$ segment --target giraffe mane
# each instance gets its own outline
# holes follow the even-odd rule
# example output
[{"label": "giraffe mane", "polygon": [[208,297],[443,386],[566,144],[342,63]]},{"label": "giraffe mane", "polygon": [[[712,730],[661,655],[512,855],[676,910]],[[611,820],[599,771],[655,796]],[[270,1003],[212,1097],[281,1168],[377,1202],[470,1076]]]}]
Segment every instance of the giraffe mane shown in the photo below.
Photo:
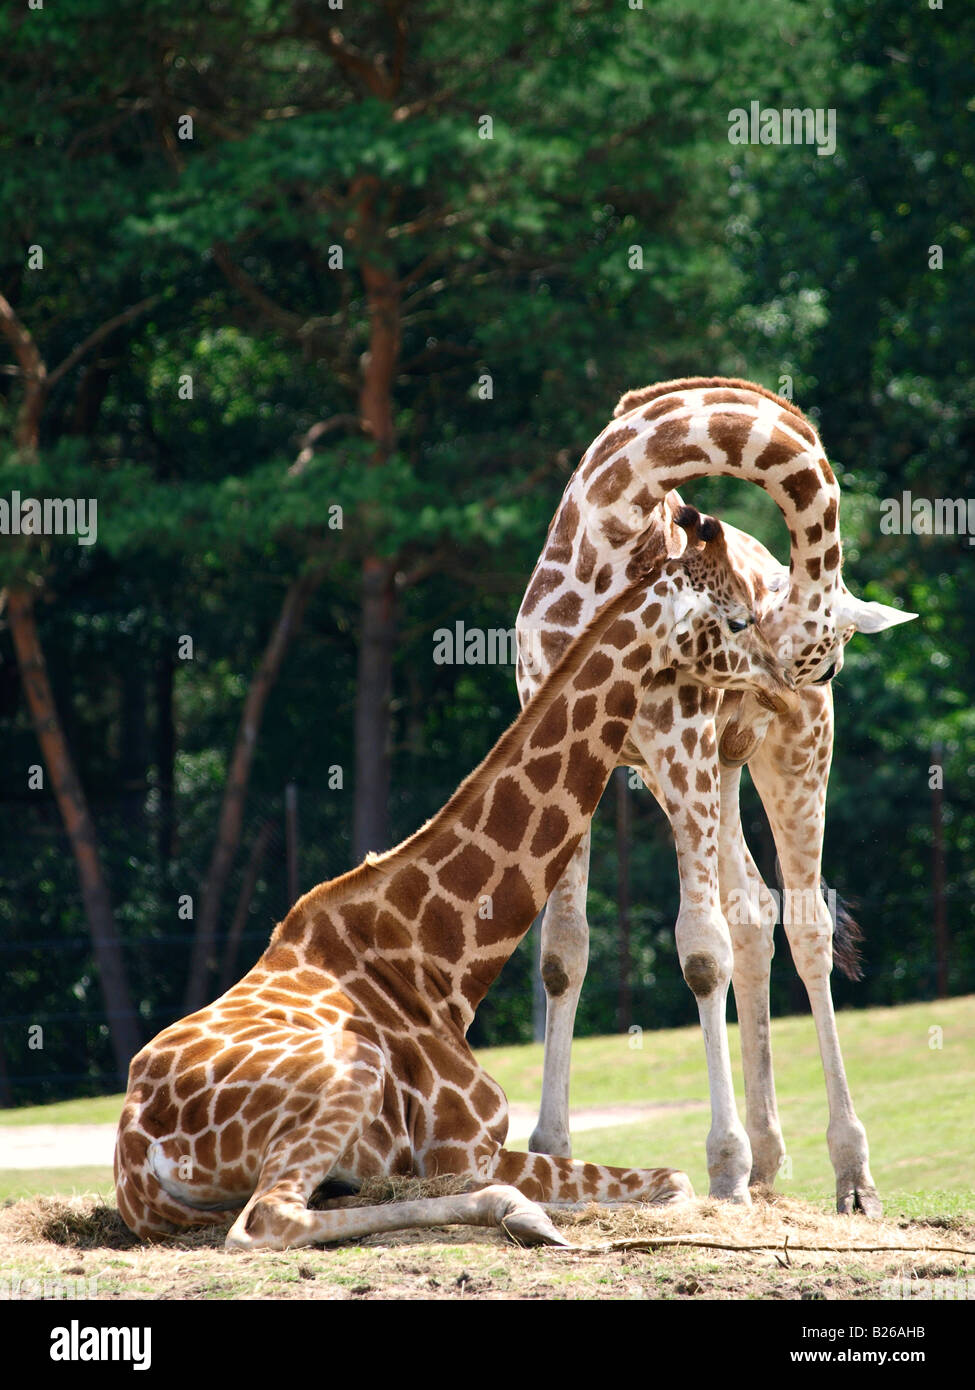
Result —
[{"label": "giraffe mane", "polygon": [[746,390],[763,396],[773,401],[783,409],[814,429],[812,423],[799,407],[760,384],[736,378],[712,377],[687,377],[672,380],[628,391],[621,397],[614,410],[615,419],[638,407],[664,395],[685,390],[719,388]]}]

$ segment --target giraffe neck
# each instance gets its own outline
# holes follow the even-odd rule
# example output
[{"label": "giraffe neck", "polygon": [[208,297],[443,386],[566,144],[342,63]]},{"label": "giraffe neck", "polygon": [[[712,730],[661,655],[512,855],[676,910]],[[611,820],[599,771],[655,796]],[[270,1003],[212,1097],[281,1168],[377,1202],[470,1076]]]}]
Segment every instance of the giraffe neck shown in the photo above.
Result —
[{"label": "giraffe neck", "polygon": [[619,404],[616,418],[591,445],[566,490],[520,613],[525,619],[551,599],[545,618],[560,624],[561,612],[550,618],[551,606],[571,602],[562,585],[577,595],[582,584],[584,595],[578,614],[564,614],[570,627],[627,584],[633,564],[645,561],[648,543],[662,550],[669,530],[667,493],[702,476],[728,475],[758,484],[775,500],[790,530],[790,601],[808,607],[814,593],[822,597],[811,606],[827,608],[840,582],[841,546],[838,525],[839,489],[814,428],[793,405],[745,381],[697,378],[628,393]]},{"label": "giraffe neck", "polygon": [[671,624],[665,620],[674,597],[688,581],[660,564],[606,606],[576,642],[536,696],[441,811],[407,841],[301,898],[275,933],[264,963],[275,969],[274,946],[298,947],[309,960],[355,963],[397,972],[435,1008],[445,1007],[465,1032],[479,1003],[554,888],[586,828],[615,765],[645,684],[676,679],[664,650]]}]

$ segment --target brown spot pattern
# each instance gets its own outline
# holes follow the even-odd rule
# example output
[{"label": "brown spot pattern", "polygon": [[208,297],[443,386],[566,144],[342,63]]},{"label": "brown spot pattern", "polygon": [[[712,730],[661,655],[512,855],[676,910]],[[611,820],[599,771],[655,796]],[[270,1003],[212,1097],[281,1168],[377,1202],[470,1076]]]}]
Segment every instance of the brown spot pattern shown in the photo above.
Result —
[{"label": "brown spot pattern", "polygon": [[744,448],[752,432],[752,419],[746,414],[727,412],[716,412],[709,418],[708,435],[725,454],[728,467],[741,468]]},{"label": "brown spot pattern", "polygon": [[582,599],[577,593],[565,593],[546,610],[543,620],[559,625],[569,627],[573,626],[578,622],[582,607]]},{"label": "brown spot pattern", "polygon": [[502,777],[496,784],[492,798],[490,811],[484,826],[484,833],[507,850],[516,850],[521,843],[532,812],[532,805],[513,777]]},{"label": "brown spot pattern", "polygon": [[613,670],[613,661],[606,653],[597,650],[590,655],[575,677],[573,683],[574,688],[578,690],[588,690],[604,683]]},{"label": "brown spot pattern", "polygon": [[562,810],[554,806],[547,806],[543,812],[529,848],[530,854],[536,858],[543,858],[553,851],[563,840],[569,828],[569,820]]},{"label": "brown spot pattern", "polygon": [[602,760],[592,755],[584,741],[576,741],[571,746],[563,783],[566,791],[576,798],[584,815],[590,814],[598,802],[607,778],[608,770]]},{"label": "brown spot pattern", "polygon": [[589,487],[586,496],[587,501],[594,507],[609,507],[619,499],[633,479],[632,469],[624,456],[609,464],[593,481]]},{"label": "brown spot pattern", "polygon": [[537,571],[527,591],[521,609],[522,616],[530,615],[544,597],[554,591],[562,582],[562,572],[553,568],[544,568]]},{"label": "brown spot pattern", "polygon": [[538,791],[544,794],[551,790],[557,780],[560,768],[560,759],[557,753],[534,758],[525,765],[525,773]]},{"label": "brown spot pattern", "polygon": [[550,748],[560,743],[566,734],[568,725],[567,704],[565,697],[560,695],[550,706],[540,720],[529,741],[529,746],[533,748]]},{"label": "brown spot pattern", "polygon": [[476,846],[467,845],[452,859],[445,865],[440,874],[440,881],[447,890],[461,900],[471,902],[475,899],[490,877],[494,867],[492,859]]},{"label": "brown spot pattern", "polygon": [[793,501],[798,511],[806,510],[818,494],[822,485],[822,479],[813,468],[804,468],[783,479],[782,485],[784,490]]}]

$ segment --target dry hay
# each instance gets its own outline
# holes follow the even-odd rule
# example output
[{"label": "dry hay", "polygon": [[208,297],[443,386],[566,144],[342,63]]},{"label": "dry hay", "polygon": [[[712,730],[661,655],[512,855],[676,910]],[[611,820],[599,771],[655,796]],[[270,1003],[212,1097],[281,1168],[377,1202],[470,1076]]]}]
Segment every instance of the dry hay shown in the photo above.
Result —
[{"label": "dry hay", "polygon": [[[806,1263],[846,1256],[868,1266],[898,1254],[945,1255],[975,1261],[975,1215],[933,1218],[929,1221],[875,1222],[823,1212],[803,1202],[765,1189],[753,1189],[753,1204],[750,1210],[702,1197],[680,1207],[590,1205],[582,1209],[548,1208],[554,1221],[569,1239],[573,1254],[694,1246],[728,1255],[761,1252],[787,1266],[790,1252],[801,1252]],[[45,1243],[82,1250],[125,1250],[141,1244],[126,1228],[114,1206],[95,1196],[55,1197],[43,1196],[12,1203],[0,1212],[0,1238],[17,1243]],[[385,1178],[367,1181],[357,1195],[328,1198],[323,1192],[319,1207],[358,1206],[446,1195],[484,1186],[470,1179],[449,1176],[437,1179]],[[222,1247],[227,1228],[227,1223],[189,1230],[159,1243],[156,1248],[190,1249]],[[411,1244],[445,1238],[457,1242],[489,1236],[470,1228],[383,1235],[382,1244]],[[552,1246],[545,1253],[557,1256],[561,1248]]]},{"label": "dry hay", "polygon": [[[114,1205],[107,1204],[102,1196],[78,1195],[70,1197],[42,1196],[24,1199],[8,1205],[0,1213],[0,1236],[17,1243],[50,1243],[58,1246],[86,1250],[107,1249],[122,1250],[140,1246],[142,1242],[128,1230]],[[210,1226],[181,1234],[177,1239],[181,1245],[207,1245],[222,1244],[227,1228]]]},{"label": "dry hay", "polygon": [[619,1251],[675,1247],[734,1252],[779,1252],[788,1266],[790,1250],[835,1261],[836,1255],[853,1257],[867,1264],[884,1262],[890,1255],[936,1253],[975,1258],[975,1217],[936,1217],[929,1221],[876,1222],[822,1210],[766,1188],[752,1188],[752,1205],[750,1209],[701,1197],[684,1206],[659,1208],[633,1205],[610,1207],[594,1205],[573,1213],[550,1208],[554,1221],[573,1242],[573,1249],[604,1253],[610,1249]]}]

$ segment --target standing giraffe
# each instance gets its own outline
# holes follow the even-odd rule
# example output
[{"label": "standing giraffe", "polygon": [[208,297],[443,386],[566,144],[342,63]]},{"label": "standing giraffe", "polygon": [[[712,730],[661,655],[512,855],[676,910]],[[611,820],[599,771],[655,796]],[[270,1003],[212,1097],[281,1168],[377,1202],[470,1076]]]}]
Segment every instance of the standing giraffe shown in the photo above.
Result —
[{"label": "standing giraffe", "polygon": [[[653,560],[587,627],[528,706],[438,815],[402,845],[315,889],[296,902],[253,970],[215,1003],[164,1030],[133,1059],[115,1151],[118,1210],[134,1233],[149,1239],[233,1213],[229,1247],[280,1249],[405,1227],[460,1223],[500,1224],[524,1241],[562,1241],[536,1202],[563,1203],[586,1199],[679,1202],[693,1194],[685,1174],[669,1169],[625,1170],[506,1150],[507,1104],[501,1088],[478,1067],[465,1038],[476,1008],[565,869],[616,764],[639,703],[670,700],[680,671],[714,687],[753,691],[771,710],[793,709],[799,700],[751,615],[748,595],[729,564],[720,524],[689,509],[682,519],[695,538],[686,556]],[[468,1175],[483,1189],[457,1196],[342,1210],[309,1210],[308,1199],[326,1179],[357,1183],[372,1175]],[[702,900],[717,901],[718,785],[709,778],[686,817],[695,823],[699,852],[694,866]],[[702,684],[692,724],[704,756],[713,755],[716,693]]]},{"label": "standing giraffe", "polygon": [[[672,709],[641,709],[620,762],[635,767],[672,822],[682,888],[676,940],[683,974],[696,995],[705,1041],[712,1111],[707,1151],[711,1195],[747,1203],[749,1182],[773,1182],[784,1155],[772,1071],[768,993],[776,909],[743,840],[738,803],[741,766],[747,761],[770,821],[785,884],[783,918],[795,963],[808,992],[823,1061],[830,1112],[828,1144],[836,1178],[837,1210],[882,1214],[869,1166],[867,1141],[846,1083],[829,983],[833,957],[833,924],[820,889],[826,789],[832,749],[831,679],[842,667],[844,646],[855,630],[872,633],[917,615],[855,598],[842,582],[838,487],[814,427],[793,404],[750,382],[719,378],[688,378],[627,393],[569,481],[519,612],[517,685],[524,704],[577,633],[650,557],[682,553],[686,536],[676,523],[682,504],[676,488],[701,476],[723,474],[757,483],[776,501],[790,529],[791,555],[788,572],[754,538],[726,526],[729,556],[769,639],[802,691],[799,709],[775,716],[746,694],[723,694],[717,716],[721,805],[720,906],[714,909],[710,955],[731,967],[696,969],[681,926],[691,907],[689,869],[696,846],[686,836],[679,810],[689,788],[668,789],[668,750],[694,737],[695,687],[680,685]],[[575,1014],[589,953],[586,911],[589,834],[585,835],[549,901],[542,926],[542,972],[547,1001],[543,1089],[539,1120],[528,1146],[534,1151],[569,1156],[569,1059]],[[733,980],[742,1041],[747,1132],[737,1118],[724,1018],[729,975]],[[855,956],[837,936],[837,963],[848,966]]]}]

